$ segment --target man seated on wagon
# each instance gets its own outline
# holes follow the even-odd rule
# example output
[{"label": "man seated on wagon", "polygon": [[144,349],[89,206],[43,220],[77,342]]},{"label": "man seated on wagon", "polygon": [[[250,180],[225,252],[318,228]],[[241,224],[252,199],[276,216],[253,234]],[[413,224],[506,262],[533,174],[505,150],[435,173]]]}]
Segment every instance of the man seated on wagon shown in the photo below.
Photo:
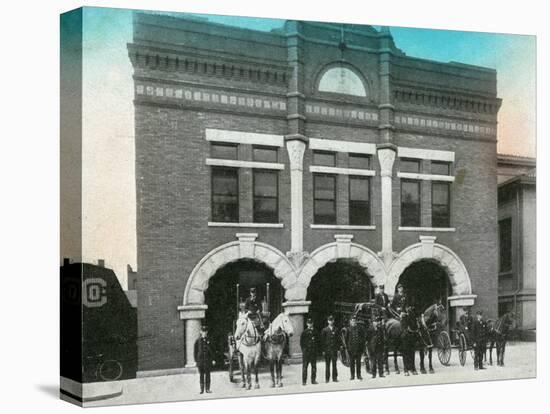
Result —
[{"label": "man seated on wagon", "polygon": [[252,287],[250,290],[250,296],[246,299],[244,309],[248,317],[254,324],[260,333],[263,333],[264,327],[262,319],[262,310],[263,312],[261,301],[257,297],[256,292],[256,288]]},{"label": "man seated on wagon", "polygon": [[464,313],[460,317],[458,323],[458,331],[464,334],[468,344],[472,343],[471,342],[471,331],[473,326],[474,320],[470,312],[470,308],[464,307],[463,309]]},{"label": "man seated on wagon", "polygon": [[390,315],[396,319],[401,320],[401,315],[405,310],[405,305],[407,300],[406,295],[404,291],[403,285],[399,284],[397,287],[397,291],[391,302],[390,306],[388,308]]},{"label": "man seated on wagon", "polygon": [[385,293],[384,289],[385,289],[384,285],[379,285],[375,297],[375,304],[381,309],[387,310],[390,304],[389,296]]}]

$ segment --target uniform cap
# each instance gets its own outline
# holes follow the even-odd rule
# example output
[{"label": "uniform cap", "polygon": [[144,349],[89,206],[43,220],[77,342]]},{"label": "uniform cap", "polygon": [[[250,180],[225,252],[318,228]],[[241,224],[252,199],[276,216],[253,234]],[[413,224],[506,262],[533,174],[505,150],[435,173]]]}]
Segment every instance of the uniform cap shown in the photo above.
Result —
[{"label": "uniform cap", "polygon": [[256,293],[256,289],[257,288],[254,287],[250,288],[250,293]]},{"label": "uniform cap", "polygon": [[207,325],[201,325],[201,326],[200,330],[204,332],[207,332],[208,330],[208,329]]},{"label": "uniform cap", "polygon": [[329,321],[334,321],[334,319],[333,315],[329,315],[327,319]]},{"label": "uniform cap", "polygon": [[306,323],[309,324],[313,324],[313,322],[312,318],[307,318]]}]

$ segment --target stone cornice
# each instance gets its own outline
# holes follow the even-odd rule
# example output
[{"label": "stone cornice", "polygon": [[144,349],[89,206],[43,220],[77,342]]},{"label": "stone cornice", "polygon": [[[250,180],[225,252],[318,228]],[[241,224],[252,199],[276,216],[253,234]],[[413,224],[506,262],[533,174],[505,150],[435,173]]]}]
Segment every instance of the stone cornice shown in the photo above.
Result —
[{"label": "stone cornice", "polygon": [[187,73],[200,76],[230,79],[252,83],[277,85],[286,88],[291,72],[291,67],[279,65],[263,60],[248,60],[240,58],[230,58],[212,55],[206,56],[182,50],[181,51],[157,48],[129,43],[128,47],[130,59],[135,68],[148,69],[150,70]]}]

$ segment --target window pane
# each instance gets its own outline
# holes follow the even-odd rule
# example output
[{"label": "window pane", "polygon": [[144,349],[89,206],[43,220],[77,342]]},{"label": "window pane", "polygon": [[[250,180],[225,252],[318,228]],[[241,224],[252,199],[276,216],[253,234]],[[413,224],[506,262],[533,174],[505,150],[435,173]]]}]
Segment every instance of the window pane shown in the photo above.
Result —
[{"label": "window pane", "polygon": [[420,171],[420,162],[419,160],[407,159],[400,159],[400,172],[404,172],[419,173]]},{"label": "window pane", "polygon": [[237,145],[229,144],[211,144],[211,157],[221,159],[238,159],[237,151],[238,147]]},{"label": "window pane", "polygon": [[365,169],[369,169],[370,167],[370,156],[362,154],[349,154],[349,167],[352,168]]},{"label": "window pane", "polygon": [[267,162],[277,162],[277,150],[276,148],[254,147],[253,148],[253,157],[254,161]]},{"label": "window pane", "polygon": [[450,223],[449,210],[447,205],[437,205],[433,204],[432,207],[432,227],[450,227]]},{"label": "window pane", "polygon": [[446,162],[440,162],[432,161],[431,164],[431,172],[432,174],[443,175],[450,175],[450,163]]},{"label": "window pane", "polygon": [[445,183],[432,183],[432,203],[434,204],[447,205],[449,202],[449,185]]},{"label": "window pane", "polygon": [[350,200],[361,201],[369,201],[369,178],[349,177],[350,189]]},{"label": "window pane", "polygon": [[277,173],[272,172],[254,171],[254,196],[267,197],[277,197]]},{"label": "window pane", "polygon": [[216,222],[239,222],[238,207],[238,169],[226,169],[212,168],[212,220]]},{"label": "window pane", "polygon": [[499,254],[500,258],[499,263],[499,272],[506,272],[512,270],[512,224],[511,217],[503,220],[499,221],[498,225],[499,235]]},{"label": "window pane", "polygon": [[420,226],[420,183],[415,181],[403,181],[401,183],[401,226],[407,226],[416,227]]},{"label": "window pane", "polygon": [[356,201],[350,200],[349,208],[350,210],[349,225],[370,225],[370,204],[366,201]]},{"label": "window pane", "polygon": [[337,164],[335,162],[336,156],[335,158],[335,153],[330,152],[314,151],[313,156],[313,163],[314,165],[325,166],[329,166],[333,167]]},{"label": "window pane", "polygon": [[315,199],[334,200],[335,196],[335,177],[326,175],[314,175],[315,192],[314,197]]},{"label": "window pane", "polygon": [[315,212],[314,221],[317,224],[336,224],[336,215],[335,202],[326,200],[315,200],[315,204],[314,209]]},{"label": "window pane", "polygon": [[277,198],[255,198],[254,203],[254,216],[253,220],[257,223],[278,223],[278,213]]},{"label": "window pane", "polygon": [[232,194],[236,195],[238,191],[238,173],[237,169],[232,170],[230,169],[213,169],[212,172],[213,179],[212,182],[212,190],[213,194]]}]

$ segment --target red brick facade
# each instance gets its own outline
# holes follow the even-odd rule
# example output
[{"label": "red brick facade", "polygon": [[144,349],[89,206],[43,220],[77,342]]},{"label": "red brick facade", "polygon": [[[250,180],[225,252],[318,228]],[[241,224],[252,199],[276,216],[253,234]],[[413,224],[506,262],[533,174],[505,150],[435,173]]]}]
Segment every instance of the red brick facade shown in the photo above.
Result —
[{"label": "red brick facade", "polygon": [[[260,243],[271,246],[284,255],[291,251],[302,254],[303,259],[290,259],[292,277],[283,281],[289,306],[296,304],[295,315],[308,308],[300,275],[307,271],[308,255],[320,247],[334,242],[334,253],[346,258],[350,247],[344,240],[336,243],[334,235],[353,235],[352,244],[373,251],[387,275],[392,262],[406,248],[413,245],[430,252],[430,243],[419,244],[419,236],[433,236],[448,266],[464,265],[472,285],[459,287],[457,297],[462,295],[468,304],[475,294],[475,305],[494,317],[497,311],[497,241],[496,116],[500,103],[496,96],[496,71],[455,63],[444,64],[408,57],[395,46],[388,31],[379,32],[367,26],[287,22],[283,29],[269,33],[233,28],[206,22],[140,14],[134,19],[134,41],[127,47],[134,68],[135,96],[138,266],[140,277],[138,288],[139,371],[180,369],[186,364],[186,343],[193,328],[185,328],[203,315],[201,293],[188,284],[194,268],[201,279],[199,262],[217,247],[234,242],[240,253],[256,248],[255,259],[260,253]],[[279,222],[283,227],[209,226],[211,200],[210,143],[206,138],[208,129],[283,136],[285,144],[278,146],[278,162],[285,166],[279,173]],[[348,174],[337,174],[337,229],[313,229],[313,191],[311,138],[373,144],[371,188],[372,228],[347,228],[349,215]],[[421,179],[421,229],[400,229],[400,184],[398,157],[402,147],[453,154],[450,229],[431,229],[431,179]],[[302,173],[303,203],[303,251],[297,251],[292,247],[291,202],[291,170],[287,143],[295,140],[305,144]],[[381,143],[397,154],[391,174],[391,238],[394,252],[383,252],[381,167],[378,158]],[[320,77],[330,67],[344,67],[356,73],[366,89],[366,97],[318,91]],[[252,168],[239,168],[239,223],[252,223]],[[252,161],[252,145],[239,144],[239,161]],[[348,152],[338,151],[336,168],[348,169]],[[238,240],[235,233],[256,233],[252,244]],[[421,159],[423,173],[430,174],[430,157]],[[459,264],[448,265],[451,257],[459,257]],[[282,258],[277,266],[288,266]]]}]

